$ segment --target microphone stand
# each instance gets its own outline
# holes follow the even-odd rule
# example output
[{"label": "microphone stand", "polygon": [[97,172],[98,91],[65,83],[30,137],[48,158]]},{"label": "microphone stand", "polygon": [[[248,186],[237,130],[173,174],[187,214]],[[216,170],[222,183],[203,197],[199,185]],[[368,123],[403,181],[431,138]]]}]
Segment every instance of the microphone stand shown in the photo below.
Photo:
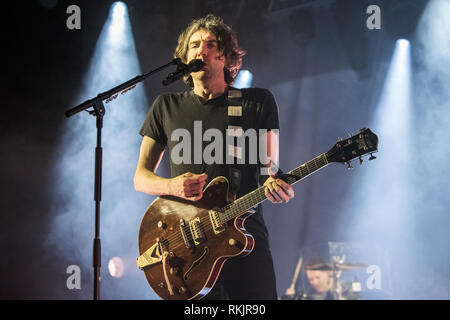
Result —
[{"label": "microphone stand", "polygon": [[144,80],[149,76],[166,68],[172,65],[181,65],[181,60],[177,58],[170,62],[145,74],[138,76],[123,83],[105,92],[98,94],[95,98],[88,100],[73,108],[65,112],[65,117],[70,117],[78,113],[91,107],[94,108],[88,113],[96,117],[97,137],[97,145],[95,151],[95,178],[94,189],[95,211],[95,233],[93,245],[93,266],[94,270],[93,299],[100,300],[100,279],[101,257],[100,224],[100,212],[102,173],[102,148],[101,143],[103,123],[103,117],[105,114],[105,109],[103,101],[107,103],[116,98],[119,93],[124,93],[134,88],[140,82]]}]

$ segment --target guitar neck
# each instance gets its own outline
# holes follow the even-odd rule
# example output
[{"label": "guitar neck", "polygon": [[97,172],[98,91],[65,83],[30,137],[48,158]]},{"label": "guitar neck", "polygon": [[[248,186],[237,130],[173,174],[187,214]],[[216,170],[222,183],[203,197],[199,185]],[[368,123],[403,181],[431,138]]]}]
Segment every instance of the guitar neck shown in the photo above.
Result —
[{"label": "guitar neck", "polygon": [[[222,221],[225,222],[231,220],[252,208],[258,204],[266,200],[267,198],[265,194],[265,186],[262,186],[222,208],[223,212],[221,216]],[[317,171],[328,164],[326,153],[320,155],[283,175],[283,180],[292,185],[308,176],[316,171]]]}]

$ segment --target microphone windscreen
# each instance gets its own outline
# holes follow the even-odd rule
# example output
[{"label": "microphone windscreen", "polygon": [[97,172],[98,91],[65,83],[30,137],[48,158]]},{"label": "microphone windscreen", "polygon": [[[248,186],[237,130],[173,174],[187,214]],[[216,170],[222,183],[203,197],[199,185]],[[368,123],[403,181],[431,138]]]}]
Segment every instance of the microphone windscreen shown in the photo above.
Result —
[{"label": "microphone windscreen", "polygon": [[199,59],[195,59],[190,62],[188,66],[189,66],[189,72],[195,72],[199,71],[203,68],[204,64],[204,62],[203,61]]}]

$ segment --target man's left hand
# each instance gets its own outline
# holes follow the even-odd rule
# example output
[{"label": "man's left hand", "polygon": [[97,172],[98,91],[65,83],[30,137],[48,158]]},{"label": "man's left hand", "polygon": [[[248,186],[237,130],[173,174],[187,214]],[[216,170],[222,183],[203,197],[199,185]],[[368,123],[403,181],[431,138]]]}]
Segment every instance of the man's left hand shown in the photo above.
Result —
[{"label": "man's left hand", "polygon": [[265,181],[264,186],[266,186],[265,190],[265,194],[268,199],[273,203],[279,203],[284,202],[288,203],[289,199],[294,198],[295,194],[293,188],[286,182],[272,175]]}]

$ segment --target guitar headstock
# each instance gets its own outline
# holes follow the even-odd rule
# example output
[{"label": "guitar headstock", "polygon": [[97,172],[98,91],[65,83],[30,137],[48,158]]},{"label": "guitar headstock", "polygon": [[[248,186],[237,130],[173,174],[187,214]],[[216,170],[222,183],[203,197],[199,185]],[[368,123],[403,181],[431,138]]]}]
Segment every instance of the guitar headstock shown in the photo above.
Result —
[{"label": "guitar headstock", "polygon": [[354,159],[359,158],[362,164],[362,156],[370,154],[369,161],[377,158],[373,156],[373,152],[377,152],[378,138],[371,130],[367,128],[362,128],[358,134],[354,135],[349,138],[342,140],[338,141],[326,154],[328,162],[336,162],[347,163],[349,169],[351,169],[350,162]]}]

